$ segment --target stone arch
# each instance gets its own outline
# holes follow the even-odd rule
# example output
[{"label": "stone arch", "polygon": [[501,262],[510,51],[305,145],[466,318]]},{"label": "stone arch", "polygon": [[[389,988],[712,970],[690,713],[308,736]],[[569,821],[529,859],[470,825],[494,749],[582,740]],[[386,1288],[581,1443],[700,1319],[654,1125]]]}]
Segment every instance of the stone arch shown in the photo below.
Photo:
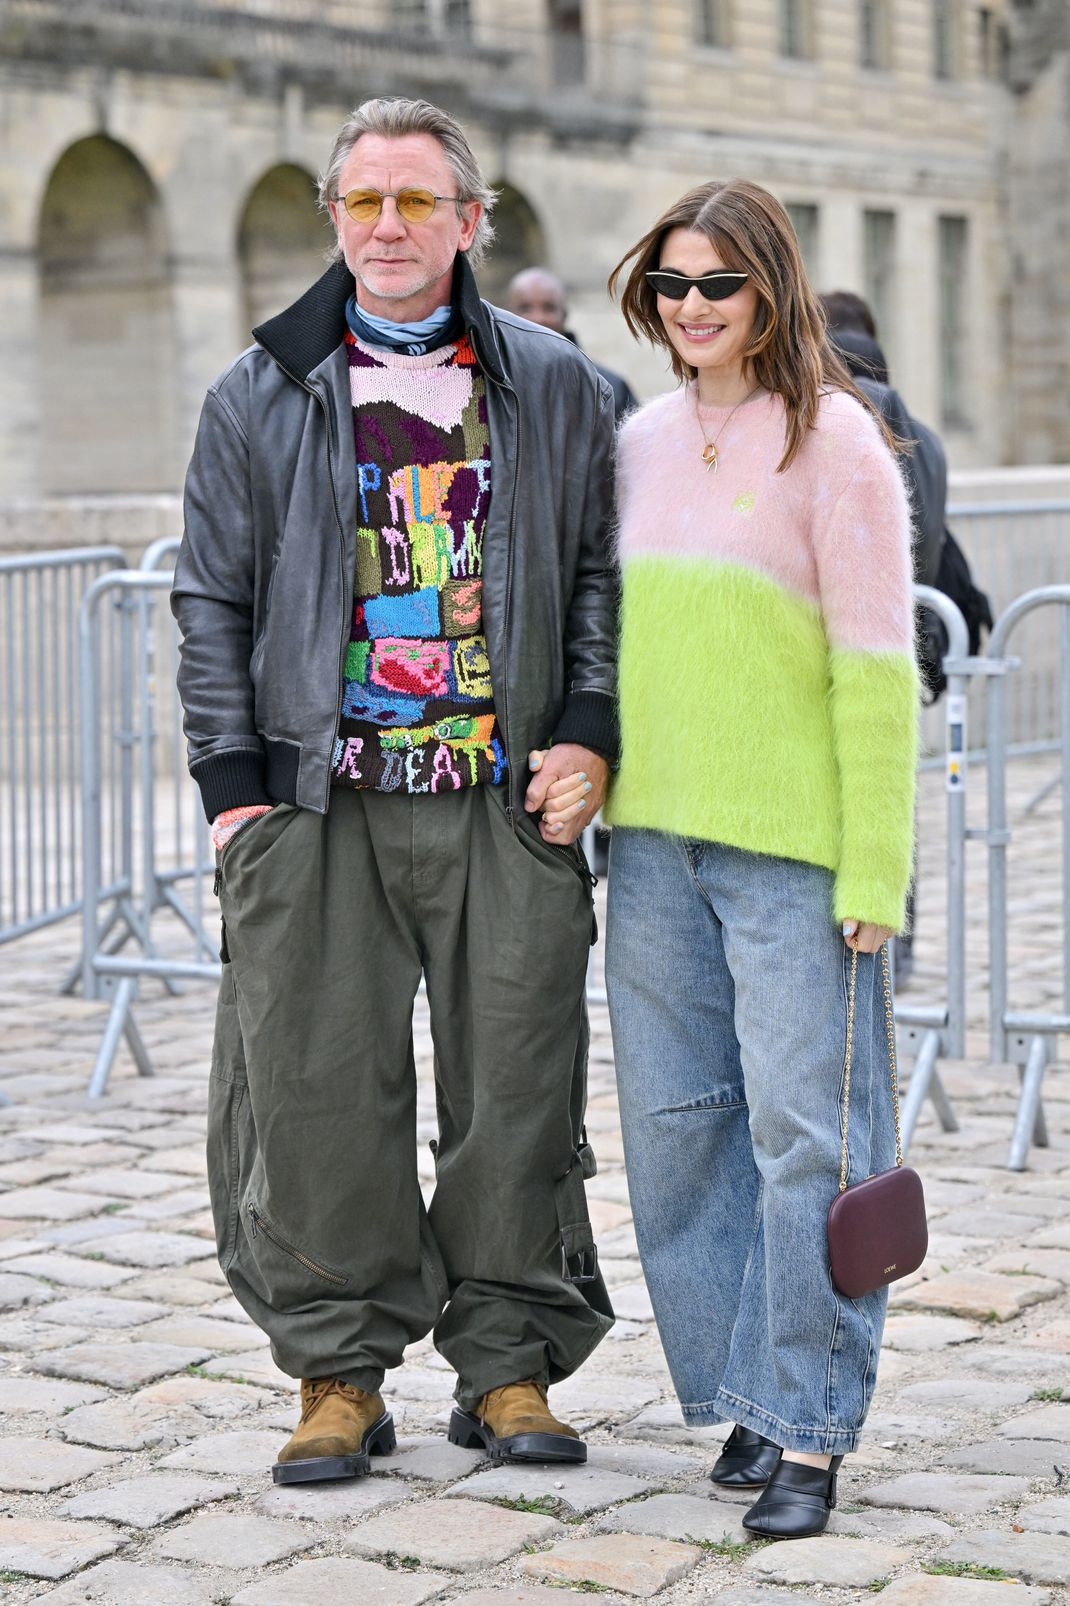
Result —
[{"label": "stone arch", "polygon": [[175,430],[179,376],[177,369],[166,237],[160,198],[148,173],[133,151],[104,134],[77,139],[59,158],[49,175],[40,210],[37,253],[40,305],[40,350],[41,482],[44,493],[159,491],[175,487],[177,472]]},{"label": "stone arch", "polygon": [[287,307],[325,271],[328,251],[334,238],[329,219],[317,209],[317,182],[307,170],[293,163],[280,163],[264,173],[251,189],[241,215],[238,236],[238,254],[242,279],[243,344],[248,342],[253,327]]},{"label": "stone arch", "polygon": [[549,266],[545,233],[535,210],[524,194],[506,180],[494,185],[498,198],[493,215],[495,241],[479,274],[481,292],[488,300],[499,303],[504,299],[505,289],[514,274],[527,267],[536,265]]}]

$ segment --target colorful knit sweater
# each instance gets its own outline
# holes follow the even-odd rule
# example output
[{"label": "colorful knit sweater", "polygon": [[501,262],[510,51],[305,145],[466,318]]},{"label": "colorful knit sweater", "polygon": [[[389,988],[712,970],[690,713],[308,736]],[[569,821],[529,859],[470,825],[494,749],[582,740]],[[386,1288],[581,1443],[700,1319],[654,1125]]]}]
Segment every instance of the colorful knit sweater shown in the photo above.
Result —
[{"label": "colorful knit sweater", "polygon": [[334,754],[333,783],[385,791],[438,792],[502,779],[507,764],[494,707],[486,642],[482,627],[482,541],[490,494],[490,447],[484,381],[467,338],[423,355],[409,356],[370,347],[347,335],[356,455],[358,528],[353,623],[345,664],[340,728]]},{"label": "colorful knit sweater", "polygon": [[823,397],[817,424],[788,470],[776,473],[786,439],[782,399],[765,392],[736,410],[702,407],[702,424],[721,452],[717,473],[706,472],[692,386],[655,400],[625,422],[619,436],[619,543],[623,577],[620,682],[622,761],[606,813],[612,823],[656,829],[825,866],[835,873],[834,915],[901,928],[911,870],[917,713],[907,500],[897,468],[866,409],[842,392]]}]

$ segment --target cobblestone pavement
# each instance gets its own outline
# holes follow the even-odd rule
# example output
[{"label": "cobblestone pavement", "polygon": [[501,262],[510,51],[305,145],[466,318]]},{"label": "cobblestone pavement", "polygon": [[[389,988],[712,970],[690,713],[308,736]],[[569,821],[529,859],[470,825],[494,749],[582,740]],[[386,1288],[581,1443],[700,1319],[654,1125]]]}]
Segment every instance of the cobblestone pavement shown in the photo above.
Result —
[{"label": "cobblestone pavement", "polygon": [[[229,1294],[214,1260],[202,1145],[212,1001],[205,987],[172,999],[152,984],[137,1010],[158,1074],[143,1080],[121,1059],[105,1100],[89,1107],[83,1089],[103,1024],[101,1007],[56,996],[78,934],[68,926],[0,950],[0,1084],[12,1102],[0,1110],[0,1574],[5,1601],[313,1603],[332,1599],[405,1606],[431,1600],[553,1606],[569,1588],[620,1603],[637,1598],[747,1606],[883,1600],[915,1606],[1020,1606],[1070,1602],[1070,1081],[1060,1067],[1048,1079],[1052,1147],[1034,1153],[1024,1176],[1004,1170],[1017,1078],[973,1060],[945,1068],[962,1129],[945,1135],[926,1114],[911,1154],[925,1176],[933,1233],[927,1266],[894,1293],[878,1390],[863,1449],[848,1460],[829,1537],[792,1544],[746,1544],[740,1502],[717,1494],[706,1475],[722,1430],[685,1430],[673,1403],[630,1228],[605,1009],[595,1010],[589,1123],[602,1168],[590,1187],[594,1222],[620,1321],[581,1374],[552,1392],[551,1403],[588,1435],[591,1457],[585,1470],[491,1470],[445,1441],[452,1377],[426,1342],[384,1386],[399,1429],[399,1449],[367,1479],[335,1486],[272,1488],[268,1467],[294,1420],[294,1389]],[[1057,995],[1057,797],[1023,821],[1022,806],[1046,774],[1033,764],[1016,776],[1015,1002],[1023,1007]],[[930,776],[922,806],[922,892],[915,993],[924,999],[938,980],[942,791]],[[422,1173],[429,1184],[434,1116],[427,1023],[418,1016]],[[971,847],[971,940],[983,961],[983,863]],[[983,1055],[984,982],[971,985],[972,1045]]]}]

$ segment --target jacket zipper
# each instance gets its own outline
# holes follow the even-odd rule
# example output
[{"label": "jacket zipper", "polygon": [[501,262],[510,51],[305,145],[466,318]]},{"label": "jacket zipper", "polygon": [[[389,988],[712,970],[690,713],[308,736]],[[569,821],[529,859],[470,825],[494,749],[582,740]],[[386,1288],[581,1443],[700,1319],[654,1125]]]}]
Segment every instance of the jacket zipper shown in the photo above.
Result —
[{"label": "jacket zipper", "polygon": [[512,803],[514,765],[510,750],[508,710],[508,636],[511,608],[515,539],[515,505],[521,465],[520,398],[514,389],[512,393],[514,400],[514,425],[515,459],[509,518],[509,545],[507,557],[506,584],[503,637],[503,725],[506,742],[507,782],[507,814],[514,833],[517,829]]},{"label": "jacket zipper", "polygon": [[[333,471],[330,413],[321,394],[302,377],[296,374],[272,354],[282,371],[318,402],[324,417],[328,472],[332,501],[339,538],[339,568],[343,608],[343,621],[340,633],[336,705],[337,710],[329,760],[324,800],[324,812],[329,804],[331,771],[334,749],[337,743],[341,720],[341,708],[344,685],[344,666],[348,637],[346,633],[346,612],[347,578],[343,559],[345,542],[344,530],[338,507]],[[349,607],[352,608],[352,583],[349,587]]]},{"label": "jacket zipper", "polygon": [[[339,652],[336,703],[336,716],[326,783],[325,808],[329,805],[332,761],[340,730],[342,701],[344,689],[344,670],[345,656],[348,643],[347,622],[347,578],[344,561],[345,535],[338,507],[333,472],[330,417],[326,404],[321,396],[311,386],[306,386],[310,394],[315,396],[324,414],[328,472],[333,506],[339,538],[339,566],[343,611],[343,621],[340,634],[341,643]],[[350,614],[353,606],[353,586],[350,580],[348,587],[348,607]]]},{"label": "jacket zipper", "polygon": [[[517,827],[512,800],[513,778],[513,761],[510,751],[508,709],[508,631],[510,615],[513,572],[515,507],[521,462],[520,399],[514,387],[504,381],[490,380],[512,396],[514,405],[514,468],[508,524],[509,543],[507,557],[503,639],[504,646],[503,697],[501,721],[505,743],[507,768],[506,813],[511,828],[516,835]],[[481,343],[474,328],[468,330],[476,355],[485,373],[489,376],[489,366],[480,350]]]},{"label": "jacket zipper", "polygon": [[279,1236],[252,1205],[250,1209],[251,1227],[251,1235],[254,1239],[260,1231],[280,1249],[303,1266],[309,1271],[330,1283],[341,1286],[349,1280],[344,1276],[333,1272],[311,1260],[293,1246]]}]

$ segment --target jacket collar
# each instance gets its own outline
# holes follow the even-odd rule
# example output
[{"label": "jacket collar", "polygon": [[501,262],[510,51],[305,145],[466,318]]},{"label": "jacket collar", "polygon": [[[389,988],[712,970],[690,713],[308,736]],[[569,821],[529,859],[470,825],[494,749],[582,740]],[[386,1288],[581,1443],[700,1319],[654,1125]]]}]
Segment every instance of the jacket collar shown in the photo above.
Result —
[{"label": "jacket collar", "polygon": [[[342,344],[347,326],[345,308],[354,287],[353,277],[344,261],[336,261],[291,307],[252,330],[254,339],[290,374],[302,382]],[[509,382],[503,365],[490,308],[481,298],[465,253],[457,253],[451,297],[463,316],[465,329],[471,337],[481,366],[499,383]]]}]

